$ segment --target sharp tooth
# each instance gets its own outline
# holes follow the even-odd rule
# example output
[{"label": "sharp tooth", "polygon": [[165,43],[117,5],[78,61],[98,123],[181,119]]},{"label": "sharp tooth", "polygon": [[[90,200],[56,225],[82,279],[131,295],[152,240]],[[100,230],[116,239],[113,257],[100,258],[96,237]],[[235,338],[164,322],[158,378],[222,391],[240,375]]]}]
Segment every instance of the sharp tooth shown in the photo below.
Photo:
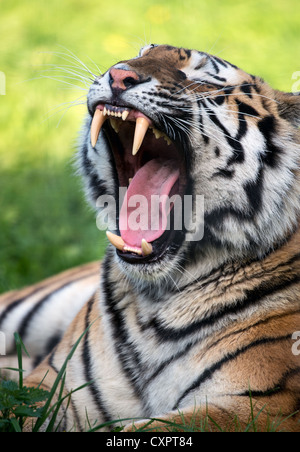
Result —
[{"label": "sharp tooth", "polygon": [[172,144],[172,142],[170,138],[166,135],[163,136],[163,137],[166,142],[167,142],[168,146]]},{"label": "sharp tooth", "polygon": [[121,116],[123,121],[125,121],[127,118],[129,114],[129,111],[125,110],[123,111]]},{"label": "sharp tooth", "polygon": [[150,255],[152,253],[153,249],[152,245],[149,243],[144,239],[143,238],[141,242],[142,254],[145,256]]},{"label": "sharp tooth", "polygon": [[128,181],[129,186],[132,180],[132,178],[129,178]]},{"label": "sharp tooth", "polygon": [[116,119],[110,117],[109,119],[112,127],[116,133],[119,133],[121,122]]},{"label": "sharp tooth", "polygon": [[107,116],[107,111],[106,107],[104,107],[103,112],[104,117],[106,114]]},{"label": "sharp tooth", "polygon": [[149,126],[149,122],[146,118],[142,117],[138,117],[136,121],[136,125],[134,139],[132,151],[132,155],[136,155],[142,143],[146,133]]},{"label": "sharp tooth", "polygon": [[92,122],[91,127],[91,141],[93,148],[96,145],[101,128],[106,119],[105,115],[103,113],[100,109],[96,109]]},{"label": "sharp tooth", "polygon": [[161,132],[155,128],[153,128],[153,132],[155,136],[156,139],[158,139],[163,136],[162,132]]},{"label": "sharp tooth", "polygon": [[124,252],[127,251],[140,255],[142,254],[142,251],[139,249],[133,247],[125,246],[124,246],[123,250]]},{"label": "sharp tooth", "polygon": [[117,236],[117,235],[110,232],[111,231],[106,231],[106,233],[107,237],[111,244],[117,248],[118,250],[122,251],[124,247],[125,244],[123,240],[120,236]]}]

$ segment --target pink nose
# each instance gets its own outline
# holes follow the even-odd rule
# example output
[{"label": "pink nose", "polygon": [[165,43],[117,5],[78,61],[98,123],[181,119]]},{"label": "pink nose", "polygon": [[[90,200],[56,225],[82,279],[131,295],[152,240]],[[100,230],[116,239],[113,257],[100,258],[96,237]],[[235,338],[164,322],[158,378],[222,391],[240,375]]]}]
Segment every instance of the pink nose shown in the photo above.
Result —
[{"label": "pink nose", "polygon": [[121,69],[112,68],[110,71],[111,83],[111,87],[115,89],[124,90],[125,90],[138,83],[139,81],[139,76],[133,71]]}]

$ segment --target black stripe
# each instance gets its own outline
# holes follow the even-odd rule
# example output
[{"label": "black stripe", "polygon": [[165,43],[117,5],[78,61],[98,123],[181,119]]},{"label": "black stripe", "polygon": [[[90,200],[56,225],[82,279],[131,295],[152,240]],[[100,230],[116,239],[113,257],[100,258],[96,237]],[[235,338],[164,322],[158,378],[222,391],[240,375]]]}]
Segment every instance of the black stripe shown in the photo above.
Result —
[{"label": "black stripe", "polygon": [[252,92],[251,87],[252,85],[247,82],[243,83],[245,84],[240,85],[240,89],[251,99],[252,99]]},{"label": "black stripe", "polygon": [[213,173],[212,177],[223,177],[229,179],[230,179],[234,176],[235,170],[231,170],[224,168],[218,168],[218,171],[214,172],[216,173]]},{"label": "black stripe", "polygon": [[226,82],[226,79],[222,77],[215,75],[209,72],[206,72],[206,74],[214,78],[219,81],[224,82]]},{"label": "black stripe", "polygon": [[[214,55],[213,58],[215,60],[224,67],[227,68],[228,66],[227,62],[224,60],[223,60],[220,58]],[[210,57],[211,59],[211,56]]]},{"label": "black stripe", "polygon": [[[39,284],[38,283],[38,287],[34,289],[23,297],[18,298],[7,306],[7,308],[1,313],[0,318],[0,326],[1,328],[1,324],[5,319],[10,312],[16,308],[23,302],[33,296],[43,291],[48,287],[57,283],[61,282],[61,280],[65,281],[65,278],[62,273],[62,275],[52,282],[49,283],[47,279],[45,279],[43,283]],[[75,272],[69,275],[69,277],[75,278],[69,281],[70,284],[75,281],[79,280],[79,277],[74,277],[78,274],[77,273],[81,274],[81,270],[80,269]],[[65,284],[64,284],[58,288],[53,292],[51,292],[51,294],[55,292],[60,290],[60,288],[64,287]],[[92,272],[91,274],[88,274],[84,277],[88,277],[92,275]]]},{"label": "black stripe", "polygon": [[[227,141],[229,145],[233,148],[233,156],[228,160],[227,164],[229,165],[233,163],[243,163],[244,161],[244,150],[242,145],[238,139],[232,137],[229,132],[219,120],[213,111],[208,107],[207,108],[207,113],[209,117],[220,130],[224,133],[224,137]],[[243,129],[244,131],[244,125],[240,125]],[[240,136],[241,132],[239,132]]]},{"label": "black stripe", "polygon": [[249,105],[237,99],[235,100],[238,106],[239,110],[239,112],[243,115],[248,115],[256,117],[260,117],[260,115],[256,109]]},{"label": "black stripe", "polygon": [[[94,375],[92,369],[93,366],[89,340],[90,334],[90,328],[85,335],[83,343],[83,348],[81,358],[82,360],[85,378],[85,382],[88,383],[87,390],[90,392],[94,402],[97,407],[98,411],[102,414],[105,422],[111,421],[112,419],[107,409],[104,404],[103,398],[100,391],[99,384],[97,386],[94,380]],[[89,328],[91,323],[90,318],[90,314],[92,310],[95,299],[91,298],[88,304],[86,316],[85,321],[85,329]]]},{"label": "black stripe", "polygon": [[160,364],[154,372],[147,378],[143,381],[143,386],[145,389],[149,385],[151,381],[157,377],[165,368],[177,360],[186,355],[189,351],[191,349],[195,346],[197,346],[199,342],[192,342],[186,346],[183,350]]},{"label": "black stripe", "polygon": [[251,396],[258,397],[269,397],[285,391],[286,389],[286,383],[287,379],[294,376],[299,374],[300,376],[300,366],[285,372],[277,384],[270,388],[264,391],[251,388],[251,391],[245,391],[241,393],[236,394],[234,395],[243,396],[249,396],[251,393]]},{"label": "black stripe", "polygon": [[101,196],[107,194],[106,180],[100,179],[96,173],[90,173],[89,176],[89,184],[92,194],[93,197],[95,201]]},{"label": "black stripe", "polygon": [[182,49],[186,54],[187,59],[191,58],[191,50],[189,49],[184,48]]},{"label": "black stripe", "polygon": [[220,72],[220,70],[218,65],[214,59],[214,57],[209,55],[208,56],[217,74],[218,73]]},{"label": "black stripe", "polygon": [[161,339],[165,341],[176,341],[194,333],[198,333],[202,329],[206,327],[212,327],[219,321],[230,315],[238,315],[244,312],[251,306],[259,305],[261,299],[274,293],[277,291],[284,290],[292,285],[300,282],[300,276],[297,275],[290,279],[288,275],[284,275],[286,276],[279,281],[273,279],[270,281],[261,283],[259,286],[251,290],[245,290],[245,295],[242,299],[233,300],[233,303],[221,308],[216,312],[196,322],[191,323],[185,327],[179,328],[164,327],[157,319],[154,319],[146,326],[154,329]]},{"label": "black stripe", "polygon": [[60,334],[54,334],[48,339],[45,348],[45,355],[50,353],[56,345],[60,342],[62,335]]},{"label": "black stripe", "polygon": [[88,183],[94,200],[97,200],[101,196],[107,194],[107,190],[106,181],[100,178],[98,174],[96,173],[93,165],[91,161],[88,157],[89,150],[87,145],[88,141],[86,140],[82,148],[82,166],[86,175],[88,178]]},{"label": "black stripe", "polygon": [[231,207],[222,207],[214,209],[210,213],[205,213],[204,218],[205,226],[210,225],[216,229],[222,229],[224,220],[229,217],[233,217],[240,221],[248,221],[253,219],[252,212],[238,209],[230,206]]},{"label": "black stripe", "polygon": [[56,367],[54,363],[56,349],[55,348],[49,356],[48,360],[48,364],[57,375],[59,372],[59,371]]},{"label": "black stripe", "polygon": [[[56,347],[49,356],[48,360],[48,364],[57,375],[59,372],[59,371],[54,364],[55,355],[56,351]],[[70,402],[72,407],[75,418],[76,425],[79,429],[81,433],[83,430],[81,426],[80,420],[77,413],[76,408],[72,399],[72,396]],[[64,415],[65,419],[64,422],[64,426],[68,425],[67,424],[67,417],[68,411],[66,410],[64,410]],[[61,429],[59,430],[63,431],[65,430]]]},{"label": "black stripe", "polygon": [[271,322],[275,320],[280,319],[291,316],[292,315],[300,314],[300,310],[293,310],[295,311],[285,312],[281,314],[277,314],[263,319],[256,322],[249,326],[236,330],[233,332],[226,334],[221,338],[217,340],[210,345],[209,346],[207,350],[209,350],[213,348],[223,340],[236,335],[241,335],[239,334],[250,331],[248,330],[256,327],[260,325],[266,325]]},{"label": "black stripe", "polygon": [[224,95],[220,95],[218,96],[217,96],[213,99],[216,104],[218,105],[222,105],[225,101],[225,97]]},{"label": "black stripe", "polygon": [[173,408],[173,410],[177,409],[181,401],[192,391],[199,388],[206,380],[211,379],[216,371],[220,370],[223,365],[235,359],[242,354],[246,352],[252,348],[267,344],[272,344],[280,342],[284,340],[290,340],[290,335],[285,336],[261,338],[239,349],[232,353],[226,355],[220,360],[205,370],[184,392],[179,398]]},{"label": "black stripe", "polygon": [[262,207],[263,183],[264,178],[263,167],[261,166],[259,170],[255,180],[253,181],[249,181],[243,185],[243,187],[247,196],[249,204],[251,205],[250,214],[255,215],[259,213]]},{"label": "black stripe", "polygon": [[[201,113],[199,113],[199,121],[201,134],[204,140],[205,144],[208,144],[209,142],[209,138],[205,133],[205,128],[203,122],[203,117]],[[200,109],[202,106],[201,101],[198,100],[197,102]]]},{"label": "black stripe", "polygon": [[[276,251],[287,244],[294,236],[297,230],[292,231],[285,237],[280,240],[271,248],[265,251],[264,259],[258,256],[254,257],[239,264],[238,268],[235,264],[225,263],[219,267],[214,268],[206,274],[180,286],[180,291],[183,292],[187,289],[195,291],[198,284],[200,285],[199,290],[203,290],[210,285],[214,284],[216,289],[222,285],[222,279],[227,276],[233,278],[234,273],[256,263],[259,263],[261,268],[261,263]],[[217,239],[211,232],[205,221],[205,226],[204,237],[201,242],[192,245],[185,251],[179,263],[184,269],[187,262],[196,264],[201,256],[205,256],[206,249],[213,247],[217,250],[224,250],[225,244]],[[300,253],[297,253],[288,260],[279,263],[270,271],[275,272],[283,266],[288,265],[292,266],[292,264],[300,259]],[[263,268],[259,273],[256,273],[256,277],[262,278],[264,274]],[[245,278],[239,282],[242,283],[249,280],[244,272]],[[258,244],[259,248],[261,251],[261,244]],[[174,290],[173,292],[178,292]]]},{"label": "black stripe", "polygon": [[266,142],[267,152],[261,154],[262,161],[272,168],[278,167],[280,163],[280,156],[282,153],[284,151],[273,142],[273,138],[276,133],[277,120],[271,115],[265,117],[258,122],[257,126],[260,131],[264,137]]},{"label": "black stripe", "polygon": [[194,81],[198,81],[201,82],[202,87],[203,86],[205,85],[207,89],[211,89],[215,91],[216,90],[223,90],[227,89],[221,84],[219,84],[215,82],[206,80],[202,78],[203,79],[194,79]]},{"label": "black stripe", "polygon": [[62,335],[58,334],[54,334],[54,335],[50,337],[47,341],[42,354],[35,357],[33,366],[34,368],[38,366],[40,363],[45,357],[45,356],[49,354],[60,341]]},{"label": "black stripe", "polygon": [[4,310],[0,316],[0,328],[1,326],[1,325],[9,313],[16,308],[26,299],[39,292],[43,290],[45,288],[37,288],[29,294],[24,296],[24,297],[19,298],[13,302]]},{"label": "black stripe", "polygon": [[[90,276],[85,274],[86,275],[77,278],[62,285],[46,296],[40,299],[34,306],[26,315],[22,320],[17,330],[21,338],[26,342],[26,335],[28,334],[28,330],[31,322],[36,314],[41,310],[51,297],[63,289]],[[55,325],[52,326],[55,328]]]},{"label": "black stripe", "polygon": [[[252,264],[259,263],[263,262],[260,257],[256,257],[239,265],[238,268],[234,266],[230,266],[226,263],[217,268],[213,268],[208,274],[200,277],[180,287],[180,291],[182,292],[191,287],[199,283],[202,290],[211,284],[214,283],[217,288],[221,282],[221,277],[229,277],[235,273],[239,270],[244,269]],[[266,259],[269,255],[278,250],[283,246],[287,244],[294,236],[294,232],[280,242],[277,243],[276,246],[265,253],[264,258]],[[274,267],[272,267],[272,271],[274,272],[282,266],[291,265],[296,262],[300,259],[300,253],[296,253],[296,254],[286,261],[281,262]],[[181,266],[185,268],[185,261],[190,261],[190,257],[185,255],[180,262]],[[249,277],[244,279],[239,282],[242,283],[249,280]],[[260,278],[263,274],[263,272],[258,275]],[[196,264],[198,260],[194,260],[194,264]]]},{"label": "black stripe", "polygon": [[131,385],[135,394],[139,398],[141,398],[141,394],[136,377],[138,371],[141,367],[140,357],[129,338],[126,323],[123,318],[121,310],[116,305],[119,300],[115,300],[113,288],[114,283],[110,282],[109,277],[111,270],[111,257],[108,251],[103,267],[102,287],[105,299],[105,303],[108,313],[110,316],[110,322],[112,329],[114,344],[118,358],[123,370]]}]

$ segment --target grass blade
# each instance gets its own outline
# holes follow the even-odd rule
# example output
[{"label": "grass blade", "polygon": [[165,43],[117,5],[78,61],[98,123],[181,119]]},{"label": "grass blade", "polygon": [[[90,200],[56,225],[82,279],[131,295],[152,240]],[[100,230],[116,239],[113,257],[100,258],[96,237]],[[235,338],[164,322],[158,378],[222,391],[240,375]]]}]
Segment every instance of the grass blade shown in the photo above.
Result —
[{"label": "grass blade", "polygon": [[79,344],[92,325],[91,323],[75,343],[70,352],[66,358],[55,380],[50,392],[49,397],[44,406],[42,410],[41,416],[36,422],[33,429],[33,432],[38,432],[46,421],[53,408],[51,408],[51,403],[56,393],[59,383],[64,380],[63,376],[64,376],[66,369],[68,363],[73,356]]}]

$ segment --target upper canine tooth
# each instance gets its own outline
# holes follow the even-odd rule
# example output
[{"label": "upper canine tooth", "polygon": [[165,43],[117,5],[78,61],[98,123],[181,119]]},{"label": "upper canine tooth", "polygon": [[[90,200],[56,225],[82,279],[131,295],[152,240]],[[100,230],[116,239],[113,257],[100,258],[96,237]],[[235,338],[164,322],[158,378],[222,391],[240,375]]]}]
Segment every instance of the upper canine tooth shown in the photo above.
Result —
[{"label": "upper canine tooth", "polygon": [[107,237],[111,244],[117,248],[118,250],[122,251],[124,247],[125,243],[121,237],[116,235],[116,234],[111,233],[110,231],[106,231],[106,233]]},{"label": "upper canine tooth", "polygon": [[127,118],[129,114],[129,111],[128,110],[124,110],[121,115],[123,121],[125,121]]},{"label": "upper canine tooth", "polygon": [[132,155],[136,155],[141,146],[150,123],[149,122],[146,118],[142,117],[138,117],[136,120],[136,125],[134,139],[132,151]]},{"label": "upper canine tooth", "polygon": [[91,141],[92,147],[96,147],[95,146],[97,142],[100,131],[102,126],[106,119],[107,119],[103,113],[100,109],[96,109],[92,122],[91,127],[91,133],[90,131],[91,137]]}]

